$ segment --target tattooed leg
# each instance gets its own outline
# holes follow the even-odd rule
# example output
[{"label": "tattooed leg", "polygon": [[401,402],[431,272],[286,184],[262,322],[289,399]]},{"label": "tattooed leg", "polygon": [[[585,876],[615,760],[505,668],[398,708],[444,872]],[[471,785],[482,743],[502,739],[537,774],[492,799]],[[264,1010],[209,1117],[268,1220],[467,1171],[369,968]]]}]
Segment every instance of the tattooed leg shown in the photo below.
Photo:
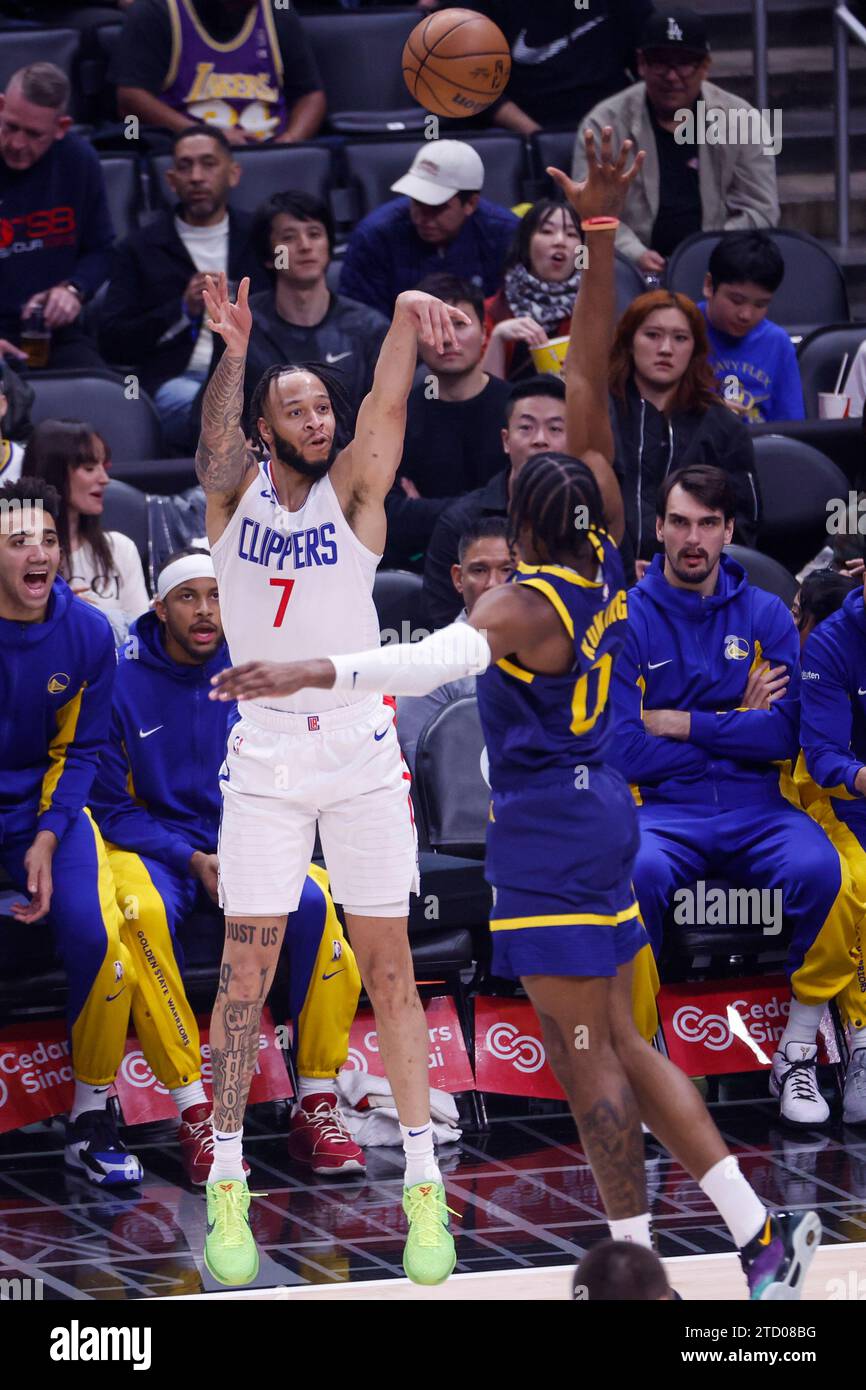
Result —
[{"label": "tattooed leg", "polygon": [[286,918],[259,918],[243,921],[232,919],[226,921],[226,936],[218,990],[211,1021],[210,1040],[213,1077],[214,1125],[217,1130],[232,1133],[242,1128],[249,1089],[258,1059],[261,1012],[274,975],[285,928]]}]

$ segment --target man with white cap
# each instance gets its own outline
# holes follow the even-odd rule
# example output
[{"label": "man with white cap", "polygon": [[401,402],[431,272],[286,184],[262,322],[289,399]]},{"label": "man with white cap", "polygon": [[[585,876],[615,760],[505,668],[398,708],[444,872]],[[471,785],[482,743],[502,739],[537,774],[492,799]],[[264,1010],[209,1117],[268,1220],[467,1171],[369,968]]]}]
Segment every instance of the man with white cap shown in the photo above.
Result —
[{"label": "man with white cap", "polygon": [[[203,1088],[199,1031],[184,988],[178,931],[195,906],[217,898],[217,842],[221,802],[218,775],[237,710],[207,699],[211,677],[229,662],[210,552],[191,546],[170,556],[158,573],[155,609],[137,620],[121,653],[113,692],[111,728],[91,794],[90,807],[102,831],[123,923],[120,937],[134,961],[136,981],[131,1010],[142,1051],[159,1081],[168,1089],[182,1120],[178,1136],[185,1175],[196,1185],[206,1184],[213,1157],[211,1106]],[[364,1154],[348,1133],[336,1107],[335,1074],[348,1055],[348,1036],[360,991],[360,974],[335,912],[325,871],[310,865],[297,910],[290,915],[285,939],[290,959],[290,1011],[293,1017],[300,1091],[290,1125],[289,1154],[318,1174],[330,1176],[364,1170]],[[218,949],[222,944],[222,924],[215,922]]]},{"label": "man with white cap", "polygon": [[376,308],[390,318],[398,293],[418,285],[429,274],[447,272],[481,287],[486,298],[501,287],[503,265],[518,221],[513,213],[481,197],[485,171],[481,157],[471,145],[457,140],[426,141],[416,153],[409,171],[391,187],[400,196],[376,209],[359,223],[350,239],[340,281],[340,293]]}]

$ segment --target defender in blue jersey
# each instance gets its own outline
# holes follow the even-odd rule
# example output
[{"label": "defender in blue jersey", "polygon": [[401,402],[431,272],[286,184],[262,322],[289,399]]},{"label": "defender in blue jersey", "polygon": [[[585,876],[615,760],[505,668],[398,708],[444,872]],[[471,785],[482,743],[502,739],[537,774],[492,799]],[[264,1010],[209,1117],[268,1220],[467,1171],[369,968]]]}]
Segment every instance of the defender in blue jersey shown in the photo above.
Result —
[{"label": "defender in blue jersey", "polygon": [[469,618],[416,643],[292,664],[253,662],[217,677],[217,698],[258,699],[312,688],[381,691],[420,696],[443,682],[474,674],[488,746],[492,803],[487,872],[496,892],[492,921],[495,969],[519,975],[541,1021],[549,1058],[569,1102],[615,1238],[651,1243],[640,1118],[694,1176],[729,1226],[754,1298],[796,1298],[821,1232],[815,1213],[768,1213],[744,1178],[689,1079],[640,1036],[633,1015],[634,960],[645,953],[646,939],[630,882],[638,841],[635,811],[623,779],[603,761],[616,730],[610,724],[609,691],[626,624],[626,597],[615,543],[624,533],[622,502],[613,473],[606,379],[614,310],[614,234],[625,193],[643,157],[625,171],[630,141],[614,159],[611,129],[606,129],[598,162],[591,132],[585,133],[589,173],[582,186],[551,170],[591,238],[589,262],[576,303],[566,372],[569,446],[576,456],[548,452],[526,461],[512,487],[508,517],[522,563],[514,580],[481,597]]}]

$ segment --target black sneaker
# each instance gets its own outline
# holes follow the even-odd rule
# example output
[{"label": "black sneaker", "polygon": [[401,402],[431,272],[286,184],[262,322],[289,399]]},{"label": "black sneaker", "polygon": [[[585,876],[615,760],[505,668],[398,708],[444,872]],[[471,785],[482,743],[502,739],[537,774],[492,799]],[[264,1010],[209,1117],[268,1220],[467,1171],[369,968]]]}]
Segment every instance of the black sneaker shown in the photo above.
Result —
[{"label": "black sneaker", "polygon": [[814,1211],[800,1213],[777,1211],[768,1215],[763,1229],[740,1252],[741,1263],[747,1278],[751,1299],[765,1301],[796,1300],[800,1298],[805,1277],[821,1239],[822,1224]]},{"label": "black sneaker", "polygon": [[84,1111],[74,1122],[67,1121],[64,1161],[67,1166],[83,1171],[92,1183],[102,1186],[124,1186],[142,1181],[144,1171],[138,1158],[127,1150],[118,1135],[114,1119],[107,1110]]}]

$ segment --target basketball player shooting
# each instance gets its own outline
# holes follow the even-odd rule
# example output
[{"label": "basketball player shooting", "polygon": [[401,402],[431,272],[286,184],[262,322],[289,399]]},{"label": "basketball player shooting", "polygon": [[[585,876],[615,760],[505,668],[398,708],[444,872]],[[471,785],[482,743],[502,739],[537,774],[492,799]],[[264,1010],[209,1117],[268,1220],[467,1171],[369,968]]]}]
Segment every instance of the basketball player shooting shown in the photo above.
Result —
[{"label": "basketball player shooting", "polygon": [[[392,706],[371,693],[340,691],[241,702],[220,775],[223,799],[219,852],[220,901],[226,916],[226,940],[210,1033],[214,1097],[214,1161],[207,1190],[208,1218],[205,1260],[216,1280],[233,1286],[253,1280],[260,1264],[248,1217],[250,1197],[243,1166],[242,1123],[258,1049],[260,1013],[273,978],[288,914],[297,909],[318,827],[335,900],[343,904],[352,944],[376,1017],[380,1049],[399,1112],[407,1160],[404,1205],[410,1225],[403,1266],[416,1282],[436,1283],[449,1276],[455,1261],[430,1123],[426,1023],[415,984],[407,930],[409,893],[418,891],[417,841],[409,795],[410,777],[398,746]],[[407,401],[416,366],[418,341],[444,352],[467,315],[422,292],[401,293],[352,442],[338,449],[339,386],[327,368],[275,367],[266,372],[251,402],[254,446],[248,443],[241,426],[245,360],[252,321],[245,278],[232,304],[223,275],[209,279],[204,297],[212,328],[225,342],[225,351],[205,392],[195,470],[207,497],[206,526],[222,600],[223,621],[232,661],[304,659],[325,648],[347,652],[380,640],[371,587],[387,536],[384,503],[402,455]]]},{"label": "basketball player shooting", "polygon": [[443,682],[476,673],[478,706],[489,755],[491,803],[485,871],[494,891],[492,973],[521,980],[539,1016],[551,1065],[565,1091],[615,1238],[651,1244],[641,1119],[700,1185],[729,1228],[754,1300],[797,1298],[822,1230],[815,1212],[768,1212],[743,1175],[690,1080],[640,1036],[633,1017],[633,967],[648,943],[631,882],[639,835],[635,804],[625,780],[603,760],[613,729],[609,696],[612,672],[625,638],[627,602],[617,542],[623,534],[622,505],[611,469],[613,451],[608,412],[607,368],[614,316],[614,235],[628,188],[643,160],[640,152],[628,169],[629,141],[616,156],[610,127],[603,131],[599,159],[591,130],[585,133],[589,175],[578,185],[557,169],[549,171],[580,218],[590,254],[575,306],[566,375],[569,454],[543,453],[526,462],[511,492],[508,517],[522,559],[513,581],[482,596],[468,619],[418,642],[276,667],[258,663],[214,676],[217,697],[259,699],[309,690],[425,694]]}]

